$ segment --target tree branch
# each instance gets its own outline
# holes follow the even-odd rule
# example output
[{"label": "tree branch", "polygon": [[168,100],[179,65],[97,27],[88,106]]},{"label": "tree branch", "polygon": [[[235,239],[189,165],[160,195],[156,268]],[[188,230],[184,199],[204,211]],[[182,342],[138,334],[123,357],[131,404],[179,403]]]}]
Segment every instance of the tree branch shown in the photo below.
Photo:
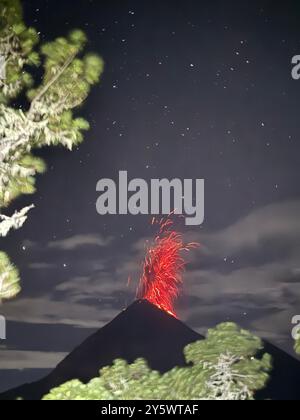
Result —
[{"label": "tree branch", "polygon": [[54,77],[47,83],[33,100],[30,107],[28,114],[29,118],[33,114],[35,105],[46,93],[51,87],[61,76],[64,72],[70,65],[76,56],[78,52],[74,53],[67,59],[65,63]]}]

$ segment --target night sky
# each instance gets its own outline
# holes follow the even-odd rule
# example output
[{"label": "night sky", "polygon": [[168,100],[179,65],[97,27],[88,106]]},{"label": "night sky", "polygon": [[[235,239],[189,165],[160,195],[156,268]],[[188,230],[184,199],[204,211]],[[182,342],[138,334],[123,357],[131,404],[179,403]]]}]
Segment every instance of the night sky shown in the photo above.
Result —
[{"label": "night sky", "polygon": [[[300,153],[299,107],[300,82],[291,78],[291,58],[300,52],[299,1],[173,1],[30,0],[24,2],[26,22],[37,28],[43,42],[65,35],[73,28],[85,29],[89,39],[89,50],[99,53],[106,62],[104,77],[78,113],[90,121],[91,129],[85,136],[85,142],[73,153],[60,148],[38,151],[48,164],[48,172],[38,177],[36,195],[19,198],[10,211],[32,203],[36,205],[24,227],[3,240],[0,247],[8,253],[21,272],[23,289],[18,298],[1,306],[1,314],[8,318],[7,340],[0,344],[0,390],[43,376],[77,345],[93,332],[105,324],[133,301],[143,255],[145,240],[153,235],[150,216],[99,216],[96,211],[96,183],[101,178],[117,179],[119,170],[127,170],[130,178],[180,178],[205,179],[205,223],[200,227],[182,228],[187,238],[199,241],[203,246],[189,256],[183,295],[178,304],[180,319],[199,332],[227,320],[236,322],[292,353],[291,318],[300,313],[300,187],[299,183]],[[133,280],[127,287],[128,275]]]}]

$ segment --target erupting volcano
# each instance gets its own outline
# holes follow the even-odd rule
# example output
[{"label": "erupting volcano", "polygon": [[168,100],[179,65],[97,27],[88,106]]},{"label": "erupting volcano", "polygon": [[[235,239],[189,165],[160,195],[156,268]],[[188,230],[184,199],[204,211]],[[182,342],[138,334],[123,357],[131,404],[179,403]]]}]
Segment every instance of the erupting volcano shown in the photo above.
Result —
[{"label": "erupting volcano", "polygon": [[[148,248],[137,293],[138,300],[131,305],[108,324],[92,335],[74,350],[47,376],[39,381],[6,392],[0,395],[0,400],[8,400],[21,398],[27,400],[36,400],[40,399],[54,388],[72,379],[78,379],[85,383],[98,376],[102,367],[111,365],[115,359],[123,359],[132,364],[137,358],[144,358],[152,369],[164,373],[175,367],[186,366],[183,351],[186,345],[204,338],[177,319],[174,307],[174,301],[179,295],[182,284],[182,275],[186,263],[181,252],[188,251],[200,245],[195,243],[184,244],[182,235],[174,230],[174,222],[169,218],[158,221],[153,220],[153,224],[159,223],[159,231],[152,245]],[[274,369],[268,386],[257,395],[257,399],[294,400],[299,399],[299,393],[300,363],[287,354],[266,342],[264,352],[271,354],[273,358]]]},{"label": "erupting volcano", "polygon": [[153,219],[152,224],[159,224],[159,231],[154,241],[154,244],[148,248],[146,257],[143,266],[143,272],[140,281],[137,293],[137,298],[146,300],[171,315],[177,318],[174,306],[174,302],[179,295],[182,282],[182,274],[185,268],[186,263],[182,255],[182,251],[188,251],[199,246],[197,243],[190,243],[184,244],[182,234],[173,229],[174,223],[170,218],[158,220]]}]

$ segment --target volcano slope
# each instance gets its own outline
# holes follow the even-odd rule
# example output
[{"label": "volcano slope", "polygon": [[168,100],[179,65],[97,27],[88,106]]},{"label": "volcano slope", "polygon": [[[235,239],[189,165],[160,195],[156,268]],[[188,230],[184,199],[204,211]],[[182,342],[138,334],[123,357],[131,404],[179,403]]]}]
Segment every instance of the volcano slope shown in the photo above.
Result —
[{"label": "volcano slope", "polygon": [[[0,395],[0,400],[13,400],[19,398],[27,400],[39,400],[52,389],[72,379],[78,379],[85,383],[98,376],[100,368],[110,365],[115,359],[120,358],[130,363],[141,357],[147,360],[150,367],[163,373],[177,366],[186,366],[183,351],[186,345],[204,338],[180,321],[145,300],[140,300],[135,302],[120,314],[111,322],[92,335],[67,356],[48,376],[39,381],[21,386],[6,392]],[[265,343],[264,351],[272,355],[274,368],[268,386],[257,394],[257,399],[288,400],[300,400],[300,362],[269,343]]]}]

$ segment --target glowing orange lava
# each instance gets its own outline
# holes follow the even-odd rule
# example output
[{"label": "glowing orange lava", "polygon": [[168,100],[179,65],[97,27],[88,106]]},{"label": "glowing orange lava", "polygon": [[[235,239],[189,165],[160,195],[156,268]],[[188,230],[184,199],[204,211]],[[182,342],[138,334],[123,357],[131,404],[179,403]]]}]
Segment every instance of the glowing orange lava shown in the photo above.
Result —
[{"label": "glowing orange lava", "polygon": [[163,219],[158,222],[153,218],[152,224],[158,223],[160,227],[159,232],[155,239],[154,244],[148,248],[143,267],[143,272],[139,284],[137,295],[138,298],[147,300],[151,303],[175,317],[177,317],[174,307],[174,302],[179,295],[182,284],[182,274],[185,268],[186,263],[181,254],[182,251],[188,251],[199,246],[199,244],[193,243],[184,244],[182,234],[173,230],[173,222],[170,218]]}]

